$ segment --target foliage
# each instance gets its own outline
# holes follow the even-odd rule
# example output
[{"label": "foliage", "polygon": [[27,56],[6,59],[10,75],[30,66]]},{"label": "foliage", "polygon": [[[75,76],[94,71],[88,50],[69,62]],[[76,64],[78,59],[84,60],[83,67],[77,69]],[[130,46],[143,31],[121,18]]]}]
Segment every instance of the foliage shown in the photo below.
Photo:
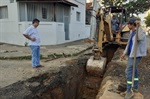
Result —
[{"label": "foliage", "polygon": [[129,0],[130,1],[127,3],[125,2],[128,1],[128,0],[102,0],[102,4],[104,4],[104,6],[122,6],[126,8],[127,9],[127,13],[128,15],[131,14],[133,15],[134,14],[138,15],[139,13],[143,13],[149,9],[150,7],[150,0]]},{"label": "foliage", "polygon": [[25,42],[24,46],[25,45],[26,48],[28,46],[28,42]]},{"label": "foliage", "polygon": [[148,14],[145,18],[145,22],[146,26],[150,26],[150,13],[148,13]]},{"label": "foliage", "polygon": [[137,14],[137,15],[141,13],[143,13],[149,9],[150,7],[150,0],[133,0],[129,2],[124,5],[128,12],[128,14],[133,14],[131,15],[136,14]]},{"label": "foliage", "polygon": [[102,0],[102,4],[104,4],[106,6],[121,6],[123,2],[126,2],[128,0]]},{"label": "foliage", "polygon": [[138,16],[135,16],[136,20],[142,21],[140,20],[142,19]]}]

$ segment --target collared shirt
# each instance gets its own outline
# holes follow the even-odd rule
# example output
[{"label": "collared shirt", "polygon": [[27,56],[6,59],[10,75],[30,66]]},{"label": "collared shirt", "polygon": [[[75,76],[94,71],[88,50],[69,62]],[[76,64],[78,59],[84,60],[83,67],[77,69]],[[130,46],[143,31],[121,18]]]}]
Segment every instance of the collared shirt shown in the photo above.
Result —
[{"label": "collared shirt", "polygon": [[115,31],[119,30],[119,26],[117,25],[119,25],[119,21],[118,18],[112,18],[111,22],[112,24],[112,31],[117,32]]},{"label": "collared shirt", "polygon": [[26,29],[23,34],[25,34],[32,38],[33,38],[37,39],[34,41],[30,41],[29,45],[33,45],[40,46],[40,36],[38,31],[37,28],[36,28],[32,25]]},{"label": "collared shirt", "polygon": [[128,54],[129,55],[130,55],[133,45],[133,41],[132,41],[135,34],[136,34],[136,30],[132,31],[129,43]]},{"label": "collared shirt", "polygon": [[111,20],[112,24],[112,25],[119,24],[119,22],[118,18],[112,18],[112,22]]},{"label": "collared shirt", "polygon": [[137,50],[135,50],[134,50],[135,46],[135,35],[133,36],[132,41],[133,42],[132,49],[130,53],[130,55],[128,55],[129,44],[131,36],[131,32],[130,34],[130,38],[128,39],[128,43],[125,49],[124,54],[129,56],[130,57],[134,57],[134,55],[135,51],[137,51],[136,57],[142,57],[147,55],[146,39],[146,35],[144,29],[143,31],[142,27],[139,27],[138,30],[138,36],[137,40],[138,42],[136,48],[137,46]]}]

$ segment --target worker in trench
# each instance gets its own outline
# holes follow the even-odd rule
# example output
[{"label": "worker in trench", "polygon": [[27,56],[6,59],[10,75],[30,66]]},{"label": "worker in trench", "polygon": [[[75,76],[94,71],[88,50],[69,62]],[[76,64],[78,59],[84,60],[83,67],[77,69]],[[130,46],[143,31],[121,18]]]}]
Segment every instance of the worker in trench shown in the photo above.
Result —
[{"label": "worker in trench", "polygon": [[[146,56],[147,52],[146,43],[146,35],[144,31],[140,26],[140,22],[135,19],[137,18],[131,18],[128,23],[128,26],[131,31],[128,41],[128,43],[122,56],[121,55],[121,60],[123,60],[127,54],[128,58],[128,60],[125,73],[126,73],[127,87],[126,94],[124,99],[130,99],[134,96],[135,95],[133,94],[138,92],[139,79],[138,74],[138,65],[140,62],[143,56]],[[132,77],[133,74],[132,74],[134,62],[134,56],[136,59],[135,66],[134,81],[135,82],[133,82]],[[137,41],[136,45],[135,43],[136,39]],[[137,34],[137,39],[136,38],[136,32]],[[132,89],[132,84],[133,84],[133,88]],[[136,55],[135,53],[136,50]]]}]

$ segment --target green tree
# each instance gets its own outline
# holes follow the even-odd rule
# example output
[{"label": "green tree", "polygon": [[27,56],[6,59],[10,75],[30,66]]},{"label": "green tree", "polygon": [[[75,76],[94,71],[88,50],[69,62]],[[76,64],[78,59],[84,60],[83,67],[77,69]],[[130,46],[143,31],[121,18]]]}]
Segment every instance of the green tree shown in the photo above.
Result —
[{"label": "green tree", "polygon": [[106,6],[121,6],[123,2],[126,2],[128,0],[102,0],[102,4],[104,4]]},{"label": "green tree", "polygon": [[148,13],[148,14],[145,18],[145,22],[146,26],[150,26],[150,13]]},{"label": "green tree", "polygon": [[102,0],[102,4],[104,4],[106,6],[124,6],[122,7],[126,8],[127,12],[127,15],[133,14],[132,15],[134,14],[139,15],[137,14],[143,13],[149,9],[150,9],[150,0],[129,0],[130,1],[127,3],[125,2],[128,1],[128,0]]},{"label": "green tree", "polygon": [[150,7],[150,0],[131,0],[133,1],[129,0],[131,1],[125,4],[124,5],[128,12],[126,13],[134,15],[133,14],[139,15],[137,14],[143,13],[149,9]]},{"label": "green tree", "polygon": [[142,19],[138,16],[135,16],[136,20],[142,21],[140,20]]}]

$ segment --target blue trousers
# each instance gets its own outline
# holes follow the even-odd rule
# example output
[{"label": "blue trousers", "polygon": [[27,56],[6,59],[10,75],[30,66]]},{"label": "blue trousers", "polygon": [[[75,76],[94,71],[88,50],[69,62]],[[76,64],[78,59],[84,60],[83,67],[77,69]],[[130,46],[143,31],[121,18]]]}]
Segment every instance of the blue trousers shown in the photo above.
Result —
[{"label": "blue trousers", "polygon": [[35,67],[40,65],[40,46],[36,46],[32,45],[30,47],[32,51],[32,67]]},{"label": "blue trousers", "polygon": [[[132,76],[133,68],[134,58],[132,58],[128,57],[128,61],[126,69],[125,73],[126,72],[127,86],[127,92],[130,92],[132,87]],[[136,66],[135,70],[134,83],[134,89],[138,90],[139,79],[138,76],[138,66],[142,58],[143,57],[137,57],[136,60]]]}]

